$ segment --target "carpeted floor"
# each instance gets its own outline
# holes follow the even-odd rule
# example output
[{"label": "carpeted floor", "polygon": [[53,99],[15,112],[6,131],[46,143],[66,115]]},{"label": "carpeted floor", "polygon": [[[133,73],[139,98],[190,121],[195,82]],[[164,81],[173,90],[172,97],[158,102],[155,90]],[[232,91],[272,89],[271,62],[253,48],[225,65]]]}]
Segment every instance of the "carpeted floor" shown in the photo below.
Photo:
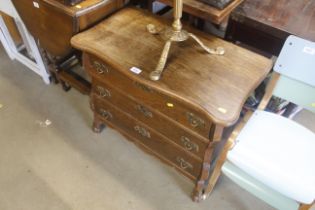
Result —
[{"label": "carpeted floor", "polygon": [[[173,210],[177,209],[186,210],[211,210],[267,210],[272,208],[240,188],[225,177],[221,177],[211,197],[201,203],[195,203],[191,201],[190,194],[193,188],[193,183],[156,159],[143,152],[114,130],[107,128],[100,134],[93,133],[91,129],[92,119],[92,113],[89,108],[88,97],[84,96],[73,90],[67,93],[62,90],[60,86],[52,85],[46,86],[41,78],[16,61],[11,61],[0,46],[0,172],[0,210],[117,210]],[[299,121],[312,126],[315,132],[315,117],[306,111],[298,116]]]}]

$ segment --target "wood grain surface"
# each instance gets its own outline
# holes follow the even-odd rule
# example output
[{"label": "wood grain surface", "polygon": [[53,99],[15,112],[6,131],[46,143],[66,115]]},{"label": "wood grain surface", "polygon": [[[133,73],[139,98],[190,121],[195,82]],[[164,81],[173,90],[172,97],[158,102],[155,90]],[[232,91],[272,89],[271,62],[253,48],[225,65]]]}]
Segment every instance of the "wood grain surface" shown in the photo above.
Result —
[{"label": "wood grain surface", "polygon": [[279,35],[287,35],[292,34],[315,42],[315,0],[280,0],[276,1],[272,0],[246,0],[235,12],[233,15],[241,21],[244,19],[249,19],[254,21],[262,27],[269,27],[269,33],[277,34],[275,33],[283,33]]},{"label": "wood grain surface", "polygon": [[[183,10],[187,13],[211,22],[217,24],[219,24],[226,20],[232,11],[239,5],[244,1],[242,0],[235,0],[223,9],[221,10],[211,6],[201,1],[197,0],[183,0]],[[170,6],[173,6],[173,0],[157,0],[160,2]]]},{"label": "wood grain surface", "polygon": [[[160,81],[154,82],[149,79],[149,73],[154,69],[157,64],[164,42],[159,36],[153,35],[147,32],[146,25],[152,23],[159,27],[162,27],[169,23],[161,19],[156,18],[150,14],[136,9],[128,8],[115,14],[95,27],[72,38],[71,43],[76,48],[88,52],[97,56],[113,67],[134,80],[144,84],[165,94],[183,101],[203,111],[210,120],[222,125],[227,126],[235,123],[239,116],[242,107],[249,94],[255,89],[265,77],[270,70],[272,64],[271,60],[214,37],[205,35],[197,31],[193,31],[210,47],[223,46],[227,53],[223,56],[218,56],[206,54],[191,40],[179,44],[175,43],[172,47],[166,69]],[[128,70],[132,67],[137,67],[142,70],[141,74],[137,75]]]},{"label": "wood grain surface", "polygon": [[[98,98],[92,97],[91,99],[94,105],[95,112],[100,119],[107,125],[109,125],[114,128],[127,137],[127,139],[134,141],[134,143],[139,144],[151,153],[152,153],[160,159],[166,162],[174,167],[186,176],[194,181],[198,179],[202,166],[202,161],[193,157],[183,149],[172,142],[168,140],[162,135],[151,128],[145,124],[142,123],[129,114],[123,111],[117,107],[117,105],[106,102],[103,100],[98,100]],[[105,111],[110,113],[110,117],[104,118],[102,113]],[[138,129],[141,129],[146,135],[141,134]]]},{"label": "wood grain surface", "polygon": [[120,2],[123,0],[86,0],[75,6],[68,6],[64,5],[62,0],[36,0],[38,8],[34,6],[33,1],[25,0],[12,0],[14,5],[30,33],[37,39],[38,39],[41,47],[53,56],[62,58],[71,53],[72,49],[70,44],[70,40],[73,35],[91,26],[112,12],[123,6]]},{"label": "wood grain surface", "polygon": [[18,30],[17,25],[15,23],[14,18],[1,11],[0,12],[0,16],[2,16],[3,20],[6,25],[11,36],[14,42],[17,46],[23,43],[23,41],[19,31]]},{"label": "wood grain surface", "polygon": [[[109,101],[110,103],[118,105],[123,111],[130,114],[135,117],[140,121],[150,126],[163,135],[167,138],[171,140],[185,150],[190,153],[198,159],[202,160],[206,147],[209,143],[209,139],[196,134],[192,129],[185,128],[185,127],[175,121],[175,120],[164,115],[158,109],[154,109],[148,106],[141,101],[133,99],[130,95],[114,88],[109,86],[108,84],[102,83],[98,81],[93,81],[93,98],[98,98],[99,101],[104,100]],[[108,91],[110,96],[104,96],[104,94],[99,91],[103,89]],[[142,111],[146,110],[147,115]]]}]

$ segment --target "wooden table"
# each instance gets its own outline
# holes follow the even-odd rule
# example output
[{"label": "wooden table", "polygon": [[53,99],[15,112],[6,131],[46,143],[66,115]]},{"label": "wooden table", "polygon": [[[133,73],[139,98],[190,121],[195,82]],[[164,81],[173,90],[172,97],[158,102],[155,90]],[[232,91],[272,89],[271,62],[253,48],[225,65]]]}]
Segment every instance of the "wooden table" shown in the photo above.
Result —
[{"label": "wooden table", "polygon": [[26,26],[29,31],[38,42],[42,50],[42,55],[47,62],[50,72],[54,78],[62,84],[64,89],[67,90],[72,86],[76,88],[83,94],[88,94],[90,90],[90,86],[88,82],[73,72],[68,71],[68,68],[63,64],[69,61],[69,58],[72,58],[78,54],[70,45],[70,40],[72,36],[92,26],[113,12],[124,6],[126,0],[86,0],[73,6],[68,6],[63,3],[63,0],[38,0],[34,1],[26,0],[12,0],[15,7]]},{"label": "wooden table", "polygon": [[[218,25],[224,25],[226,24],[230,14],[235,8],[243,2],[243,0],[235,0],[228,5],[227,7],[222,10],[218,9],[198,0],[183,0],[183,8],[184,12],[207,21],[211,22]],[[154,1],[158,1],[167,5],[172,6],[174,1],[172,0],[150,0],[149,6],[150,4],[152,9],[152,4]]]},{"label": "wooden table", "polygon": [[85,69],[92,79],[91,107],[94,113],[94,131],[100,132],[104,124],[108,125],[116,129],[141,148],[175,168],[181,173],[194,181],[196,185],[193,197],[196,201],[204,199],[210,192],[218,176],[208,175],[216,165],[212,164],[216,158],[214,152],[222,144],[221,138],[224,128],[232,125],[238,120],[243,105],[248,96],[263,80],[271,68],[272,62],[266,58],[215,37],[208,36],[191,28],[187,30],[195,33],[207,46],[212,47],[223,46],[227,53],[223,56],[217,56],[206,54],[192,39],[178,44],[174,43],[171,49],[168,62],[162,76],[159,81],[151,81],[148,76],[157,64],[164,42],[159,36],[150,34],[146,29],[146,24],[154,24],[158,27],[164,27],[172,23],[148,13],[128,7],[115,14],[95,27],[72,38],[71,42],[74,47],[83,51]]},{"label": "wooden table", "polygon": [[302,1],[298,0],[280,0],[276,1],[268,0],[246,0],[243,4],[234,11],[231,16],[231,20],[228,27],[227,37],[228,39],[240,41],[276,55],[278,55],[287,37],[291,34],[307,39],[311,41],[315,41],[315,0],[306,0]]}]

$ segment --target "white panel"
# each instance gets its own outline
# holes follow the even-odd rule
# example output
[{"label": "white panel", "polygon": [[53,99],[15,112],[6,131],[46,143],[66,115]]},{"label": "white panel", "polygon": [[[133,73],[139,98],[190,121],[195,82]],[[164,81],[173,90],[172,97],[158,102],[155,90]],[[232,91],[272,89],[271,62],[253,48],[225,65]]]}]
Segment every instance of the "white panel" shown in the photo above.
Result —
[{"label": "white panel", "polygon": [[17,13],[11,1],[12,0],[0,0],[0,10],[9,15],[13,17],[17,17]]},{"label": "white panel", "polygon": [[293,199],[302,203],[311,203],[315,198],[315,137],[314,133],[295,122],[281,116],[263,111],[256,111],[250,119],[237,138],[237,142],[234,148],[228,154],[228,159],[234,164],[261,182],[273,189]]},{"label": "white panel", "polygon": [[282,49],[274,68],[275,71],[290,78],[297,80],[315,87],[315,42],[313,42],[291,35],[286,41]]},{"label": "white panel", "polygon": [[260,199],[264,201],[275,208],[281,210],[298,210],[299,206],[299,203],[291,199],[268,187],[262,183],[250,176],[227,160],[222,167],[222,172],[234,182],[244,189],[248,191]]}]

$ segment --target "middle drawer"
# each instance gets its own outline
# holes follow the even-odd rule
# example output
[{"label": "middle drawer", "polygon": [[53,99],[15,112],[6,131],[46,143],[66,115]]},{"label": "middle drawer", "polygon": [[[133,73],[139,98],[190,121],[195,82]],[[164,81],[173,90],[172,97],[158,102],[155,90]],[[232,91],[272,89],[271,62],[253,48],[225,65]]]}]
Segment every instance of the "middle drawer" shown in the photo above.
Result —
[{"label": "middle drawer", "polygon": [[108,103],[110,102],[101,101],[92,96],[91,101],[92,108],[98,117],[106,124],[111,126],[119,131],[123,134],[129,139],[133,141],[143,147],[144,146],[146,150],[155,155],[172,166],[191,179],[196,180],[199,176],[201,171],[202,165],[202,161],[197,160],[186,153],[184,150],[180,149],[172,143],[170,142],[153,129],[140,122],[127,113],[125,113],[114,104]]},{"label": "middle drawer", "polygon": [[141,101],[136,101],[133,97],[114,88],[107,84],[102,83],[94,80],[92,90],[93,97],[109,101],[113,104],[116,104],[119,108],[128,113],[140,121],[149,126],[153,128],[184,149],[192,155],[201,160],[202,160],[209,141],[203,137],[190,131],[185,127],[181,125],[160,113],[148,106],[143,104]]}]

